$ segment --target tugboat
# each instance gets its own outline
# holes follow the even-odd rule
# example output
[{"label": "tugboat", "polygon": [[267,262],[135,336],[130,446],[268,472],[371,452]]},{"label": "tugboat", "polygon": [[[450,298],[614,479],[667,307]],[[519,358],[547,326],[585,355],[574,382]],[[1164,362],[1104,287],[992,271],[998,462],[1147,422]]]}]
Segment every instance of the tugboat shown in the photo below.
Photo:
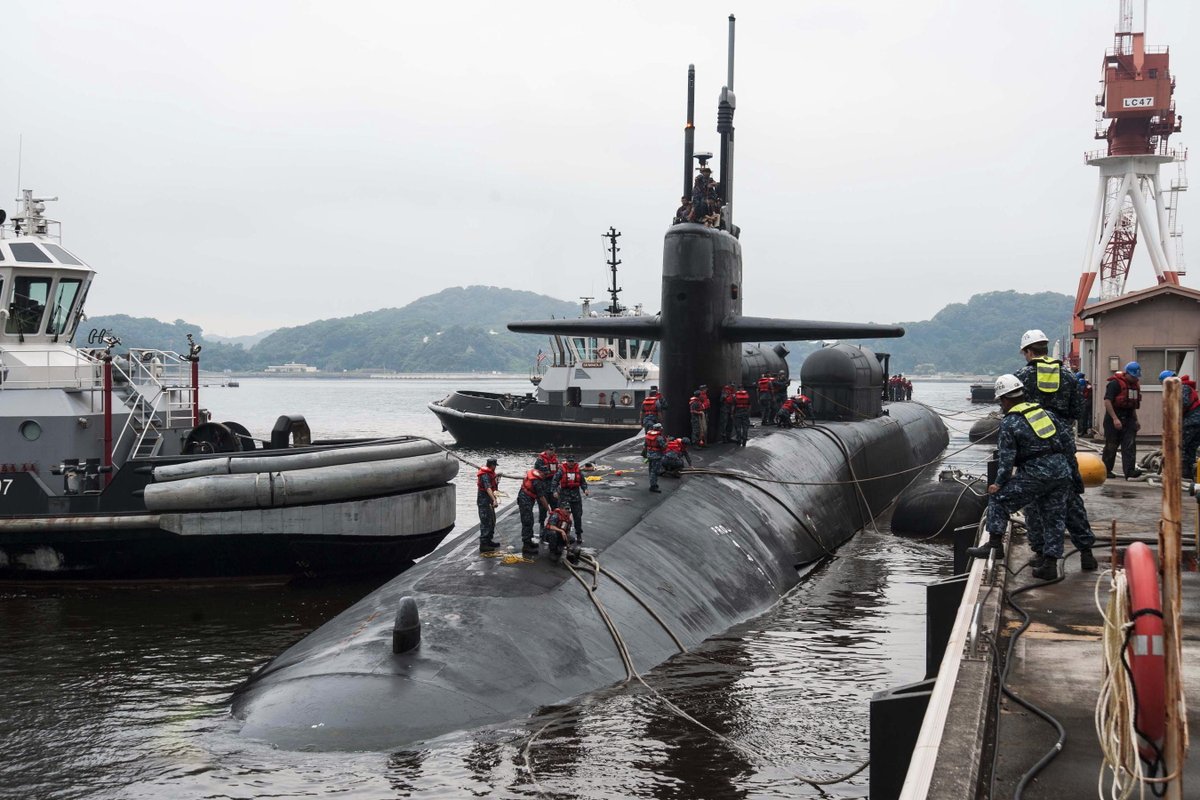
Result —
[{"label": "tugboat", "polygon": [[273,579],[399,571],[432,550],[454,526],[456,462],[431,442],[413,439],[314,441],[302,415],[280,416],[268,440],[258,441],[237,422],[214,422],[200,405],[199,347],[189,334],[187,353],[137,348],[115,353],[120,340],[106,331],[91,331],[85,349],[72,345],[95,272],[85,261],[62,246],[59,223],[44,216],[46,201],[23,189],[21,211],[7,224],[0,210],[0,582],[56,582],[236,578]]},{"label": "tugboat", "polygon": [[[535,390],[522,396],[461,389],[428,406],[459,445],[529,447],[551,442],[571,447],[605,447],[640,433],[639,414],[643,399],[658,386],[657,340],[649,338],[585,335],[568,336],[550,335],[549,367],[536,362],[529,378]],[[580,319],[600,321],[614,319],[656,319],[643,312],[640,304],[630,311],[619,302],[617,240],[622,234],[611,226],[607,233],[611,277],[610,304],[601,312],[593,311],[590,297],[583,297]],[[755,344],[745,345],[743,379],[749,389],[763,372],[787,374],[786,347],[780,343],[770,349]]]}]

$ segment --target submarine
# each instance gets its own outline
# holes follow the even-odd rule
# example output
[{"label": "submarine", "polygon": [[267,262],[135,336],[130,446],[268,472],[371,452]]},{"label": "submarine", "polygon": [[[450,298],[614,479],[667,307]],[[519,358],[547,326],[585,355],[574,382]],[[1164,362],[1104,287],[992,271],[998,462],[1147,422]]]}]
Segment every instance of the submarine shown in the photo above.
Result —
[{"label": "submarine", "polygon": [[[945,450],[949,435],[937,414],[916,403],[883,404],[884,367],[871,350],[841,341],[811,354],[800,371],[805,392],[812,399],[815,424],[789,429],[755,426],[746,447],[718,443],[692,452],[693,466],[677,479],[662,478],[661,493],[649,493],[639,436],[614,445],[588,458],[595,466],[584,507],[583,543],[594,568],[552,563],[543,550],[536,558],[487,558],[478,553],[478,528],[467,530],[258,669],[231,697],[231,711],[241,736],[285,749],[332,751],[393,751],[441,736],[505,723],[618,683],[769,609],[802,580],[808,566],[824,559],[880,513]],[[901,336],[904,329],[895,326],[743,317],[741,232],[732,222],[733,134],[732,48],[734,19],[730,16],[730,69],[718,112],[724,206],[718,226],[683,221],[670,227],[664,238],[661,313],[658,317],[515,322],[508,327],[520,332],[652,338],[662,342],[660,385],[669,402],[664,427],[680,437],[690,428],[686,402],[694,387],[739,381],[744,344],[753,341]],[[520,546],[519,517],[514,503],[500,513],[494,536],[502,543]],[[691,185],[694,71],[689,69],[684,182]]]}]

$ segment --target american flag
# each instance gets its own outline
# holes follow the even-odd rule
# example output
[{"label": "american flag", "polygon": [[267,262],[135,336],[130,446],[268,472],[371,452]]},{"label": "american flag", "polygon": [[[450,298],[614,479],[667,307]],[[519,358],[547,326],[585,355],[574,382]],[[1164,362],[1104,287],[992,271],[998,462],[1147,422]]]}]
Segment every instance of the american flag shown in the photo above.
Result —
[{"label": "american flag", "polygon": [[545,359],[546,355],[540,348],[537,353],[536,362],[539,366]]}]

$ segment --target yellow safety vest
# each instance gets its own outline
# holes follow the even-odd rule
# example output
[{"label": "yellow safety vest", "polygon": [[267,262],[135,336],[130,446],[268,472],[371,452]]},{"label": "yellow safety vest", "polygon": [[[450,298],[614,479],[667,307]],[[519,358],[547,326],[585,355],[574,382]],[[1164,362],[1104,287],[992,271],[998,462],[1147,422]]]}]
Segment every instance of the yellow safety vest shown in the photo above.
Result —
[{"label": "yellow safety vest", "polygon": [[1039,391],[1045,393],[1056,393],[1060,387],[1060,378],[1062,362],[1046,356],[1036,358],[1036,384]]},{"label": "yellow safety vest", "polygon": [[1009,413],[1022,414],[1038,438],[1046,440],[1053,438],[1057,432],[1056,427],[1050,416],[1036,403],[1021,403],[1010,409]]}]

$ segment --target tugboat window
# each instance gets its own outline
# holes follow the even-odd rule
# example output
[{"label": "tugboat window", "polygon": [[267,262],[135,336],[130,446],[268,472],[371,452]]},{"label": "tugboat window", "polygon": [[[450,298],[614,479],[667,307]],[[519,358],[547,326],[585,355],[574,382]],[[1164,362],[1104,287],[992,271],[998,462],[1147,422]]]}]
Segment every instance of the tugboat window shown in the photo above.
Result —
[{"label": "tugboat window", "polygon": [[14,279],[14,291],[9,307],[9,314],[6,326],[6,334],[36,334],[39,330],[49,293],[50,279],[19,276]]},{"label": "tugboat window", "polygon": [[35,441],[40,438],[42,431],[40,424],[32,420],[28,420],[21,423],[19,427],[19,431],[22,437],[28,441]]},{"label": "tugboat window", "polygon": [[60,335],[64,333],[70,320],[70,314],[76,297],[78,293],[81,281],[77,279],[61,279],[58,284],[47,330],[47,334]]},{"label": "tugboat window", "polygon": [[80,261],[59,245],[47,243],[43,245],[59,262],[66,265],[83,266],[83,262]]},{"label": "tugboat window", "polygon": [[618,352],[619,356],[623,359],[627,357],[627,344],[625,339],[618,339]]},{"label": "tugboat window", "polygon": [[52,259],[36,245],[31,243],[13,243],[10,246],[14,259],[20,261],[36,263],[53,263]]}]

